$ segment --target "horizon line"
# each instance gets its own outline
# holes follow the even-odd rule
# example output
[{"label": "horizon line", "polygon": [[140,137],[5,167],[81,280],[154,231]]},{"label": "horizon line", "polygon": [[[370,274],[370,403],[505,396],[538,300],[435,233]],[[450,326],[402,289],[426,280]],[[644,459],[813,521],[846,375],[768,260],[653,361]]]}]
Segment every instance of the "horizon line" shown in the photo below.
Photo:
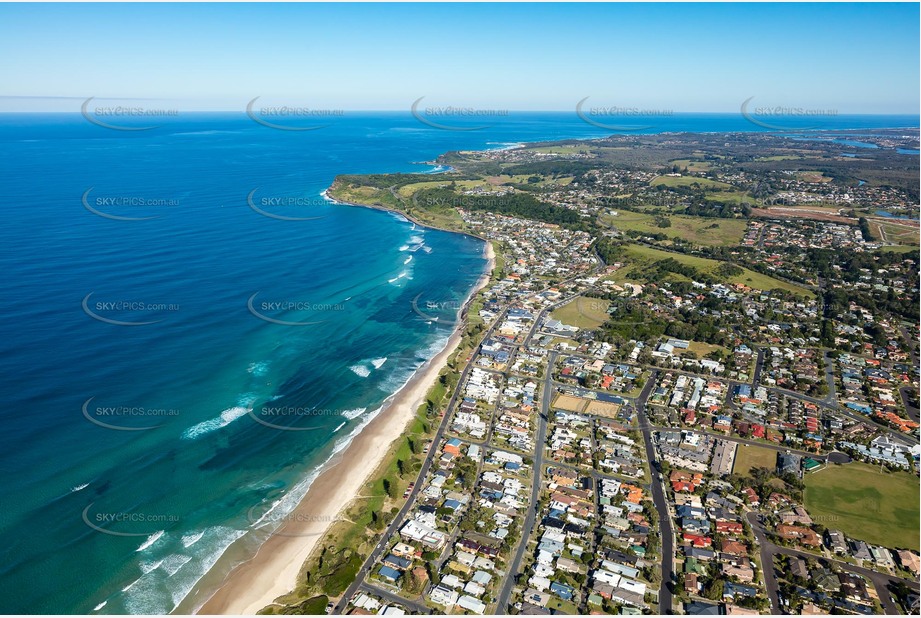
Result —
[{"label": "horizon line", "polygon": [[[698,110],[678,111],[670,110],[667,114],[657,113],[653,110],[648,110],[652,113],[645,114],[641,113],[626,115],[627,120],[631,117],[643,118],[658,117],[666,118],[679,115],[700,114],[711,114],[716,115],[733,114],[742,115],[740,110],[702,111]],[[345,108],[317,107],[315,111],[323,111],[340,113],[404,113],[412,115],[412,110],[408,108],[377,109],[369,108]],[[572,114],[576,112],[575,108],[569,109],[492,109],[488,111],[501,112],[492,116],[501,117],[507,114],[536,114],[549,113]],[[921,121],[921,114],[916,111],[909,112],[838,112],[824,117],[831,118],[846,116],[917,116]],[[248,111],[244,108],[171,110],[181,114],[204,113],[239,113],[245,115]],[[41,110],[20,109],[16,110],[0,110],[0,114],[25,113],[48,114],[81,114],[81,110]],[[471,107],[459,107],[457,109],[480,109]],[[155,99],[133,99],[134,100],[146,100],[150,101]],[[797,117],[797,113],[787,115]],[[75,96],[67,98],[77,100]],[[132,99],[116,99],[125,101]],[[624,109],[634,109],[632,106]],[[813,118],[817,116],[802,116]],[[0,101],[5,97],[0,96]]]}]

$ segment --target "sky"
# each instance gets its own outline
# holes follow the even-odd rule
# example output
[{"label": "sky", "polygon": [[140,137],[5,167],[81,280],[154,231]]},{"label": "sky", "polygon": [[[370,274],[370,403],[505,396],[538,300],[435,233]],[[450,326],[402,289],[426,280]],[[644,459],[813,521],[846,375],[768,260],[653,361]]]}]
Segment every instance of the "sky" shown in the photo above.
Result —
[{"label": "sky", "polygon": [[741,102],[754,96],[753,104],[834,110],[838,113],[919,113],[919,4],[867,4],[334,4],[0,4],[0,111],[76,110],[86,97],[152,99],[183,109],[238,110],[253,98],[314,108],[354,110],[405,110],[421,96],[427,104],[499,110],[570,110],[586,96],[592,105],[686,112],[738,112]]}]

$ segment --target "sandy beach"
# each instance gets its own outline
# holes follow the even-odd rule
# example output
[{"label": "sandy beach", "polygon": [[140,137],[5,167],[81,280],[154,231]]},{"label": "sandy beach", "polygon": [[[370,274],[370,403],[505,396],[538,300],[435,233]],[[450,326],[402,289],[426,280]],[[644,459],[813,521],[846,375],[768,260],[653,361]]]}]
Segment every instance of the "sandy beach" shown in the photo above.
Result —
[{"label": "sandy beach", "polygon": [[[419,369],[385,407],[326,468],[313,483],[303,499],[278,532],[264,543],[252,559],[239,565],[230,572],[216,592],[196,611],[200,614],[219,614],[252,615],[295,588],[300,570],[331,524],[358,493],[368,478],[380,465],[394,441],[401,436],[450,356],[456,349],[461,339],[459,330],[455,330],[444,349]],[[491,243],[487,242],[484,254],[488,261],[488,267],[471,294],[470,299],[488,283],[495,261]]]}]

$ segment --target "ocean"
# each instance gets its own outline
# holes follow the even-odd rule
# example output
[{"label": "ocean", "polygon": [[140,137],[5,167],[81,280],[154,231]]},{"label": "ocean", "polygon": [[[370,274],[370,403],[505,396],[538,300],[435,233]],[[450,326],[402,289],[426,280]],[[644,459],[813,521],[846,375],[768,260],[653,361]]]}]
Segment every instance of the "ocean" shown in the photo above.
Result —
[{"label": "ocean", "polygon": [[[5,508],[0,511],[0,612],[9,613],[168,613],[182,601],[231,545],[240,556],[253,552],[304,493],[322,464],[378,413],[383,402],[445,345],[451,328],[449,319],[486,268],[480,239],[419,227],[395,214],[328,203],[321,194],[339,173],[438,172],[428,161],[448,150],[500,148],[532,140],[602,137],[610,132],[565,113],[512,113],[479,130],[457,131],[429,127],[405,112],[344,114],[317,131],[276,130],[238,114],[181,114],[145,131],[119,131],[92,124],[78,114],[0,114],[0,188],[6,201],[0,240],[0,263],[6,279],[0,336],[3,400],[0,460]],[[737,114],[678,114],[650,119],[646,131],[763,131]],[[824,121],[823,128],[918,127],[918,117],[841,116]]]}]

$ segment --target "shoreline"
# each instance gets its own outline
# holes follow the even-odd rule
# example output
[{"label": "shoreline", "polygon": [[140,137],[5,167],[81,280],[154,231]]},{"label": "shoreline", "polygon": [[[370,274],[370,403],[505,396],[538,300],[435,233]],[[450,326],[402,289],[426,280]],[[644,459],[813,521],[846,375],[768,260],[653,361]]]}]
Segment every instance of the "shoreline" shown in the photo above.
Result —
[{"label": "shoreline", "polygon": [[335,204],[351,207],[365,208],[398,215],[417,226],[423,227],[434,230],[462,235],[480,240],[486,243],[490,248],[486,259],[494,259],[494,256],[490,257],[492,252],[490,240],[484,237],[468,231],[447,228],[428,223],[423,222],[401,210],[381,205],[364,204],[355,202],[344,201],[329,195],[329,188],[320,193],[323,198]]},{"label": "shoreline", "polygon": [[[254,556],[233,568],[210,597],[191,612],[195,614],[221,614],[252,615],[295,589],[302,569],[331,526],[359,493],[364,484],[385,461],[392,444],[402,435],[406,426],[412,421],[448,359],[458,347],[462,338],[463,321],[459,319],[444,348],[419,368],[401,388],[384,402],[382,411],[365,426],[345,449],[329,460],[296,508],[287,515],[285,523],[259,547]],[[495,255],[490,241],[468,234],[485,241],[484,254],[487,260],[486,268],[458,312],[458,318],[467,311],[473,299],[489,282],[495,266]],[[379,207],[342,203],[349,206],[365,207],[396,212],[416,224],[435,229],[396,211]],[[454,233],[465,233],[452,230],[441,230]]]}]

